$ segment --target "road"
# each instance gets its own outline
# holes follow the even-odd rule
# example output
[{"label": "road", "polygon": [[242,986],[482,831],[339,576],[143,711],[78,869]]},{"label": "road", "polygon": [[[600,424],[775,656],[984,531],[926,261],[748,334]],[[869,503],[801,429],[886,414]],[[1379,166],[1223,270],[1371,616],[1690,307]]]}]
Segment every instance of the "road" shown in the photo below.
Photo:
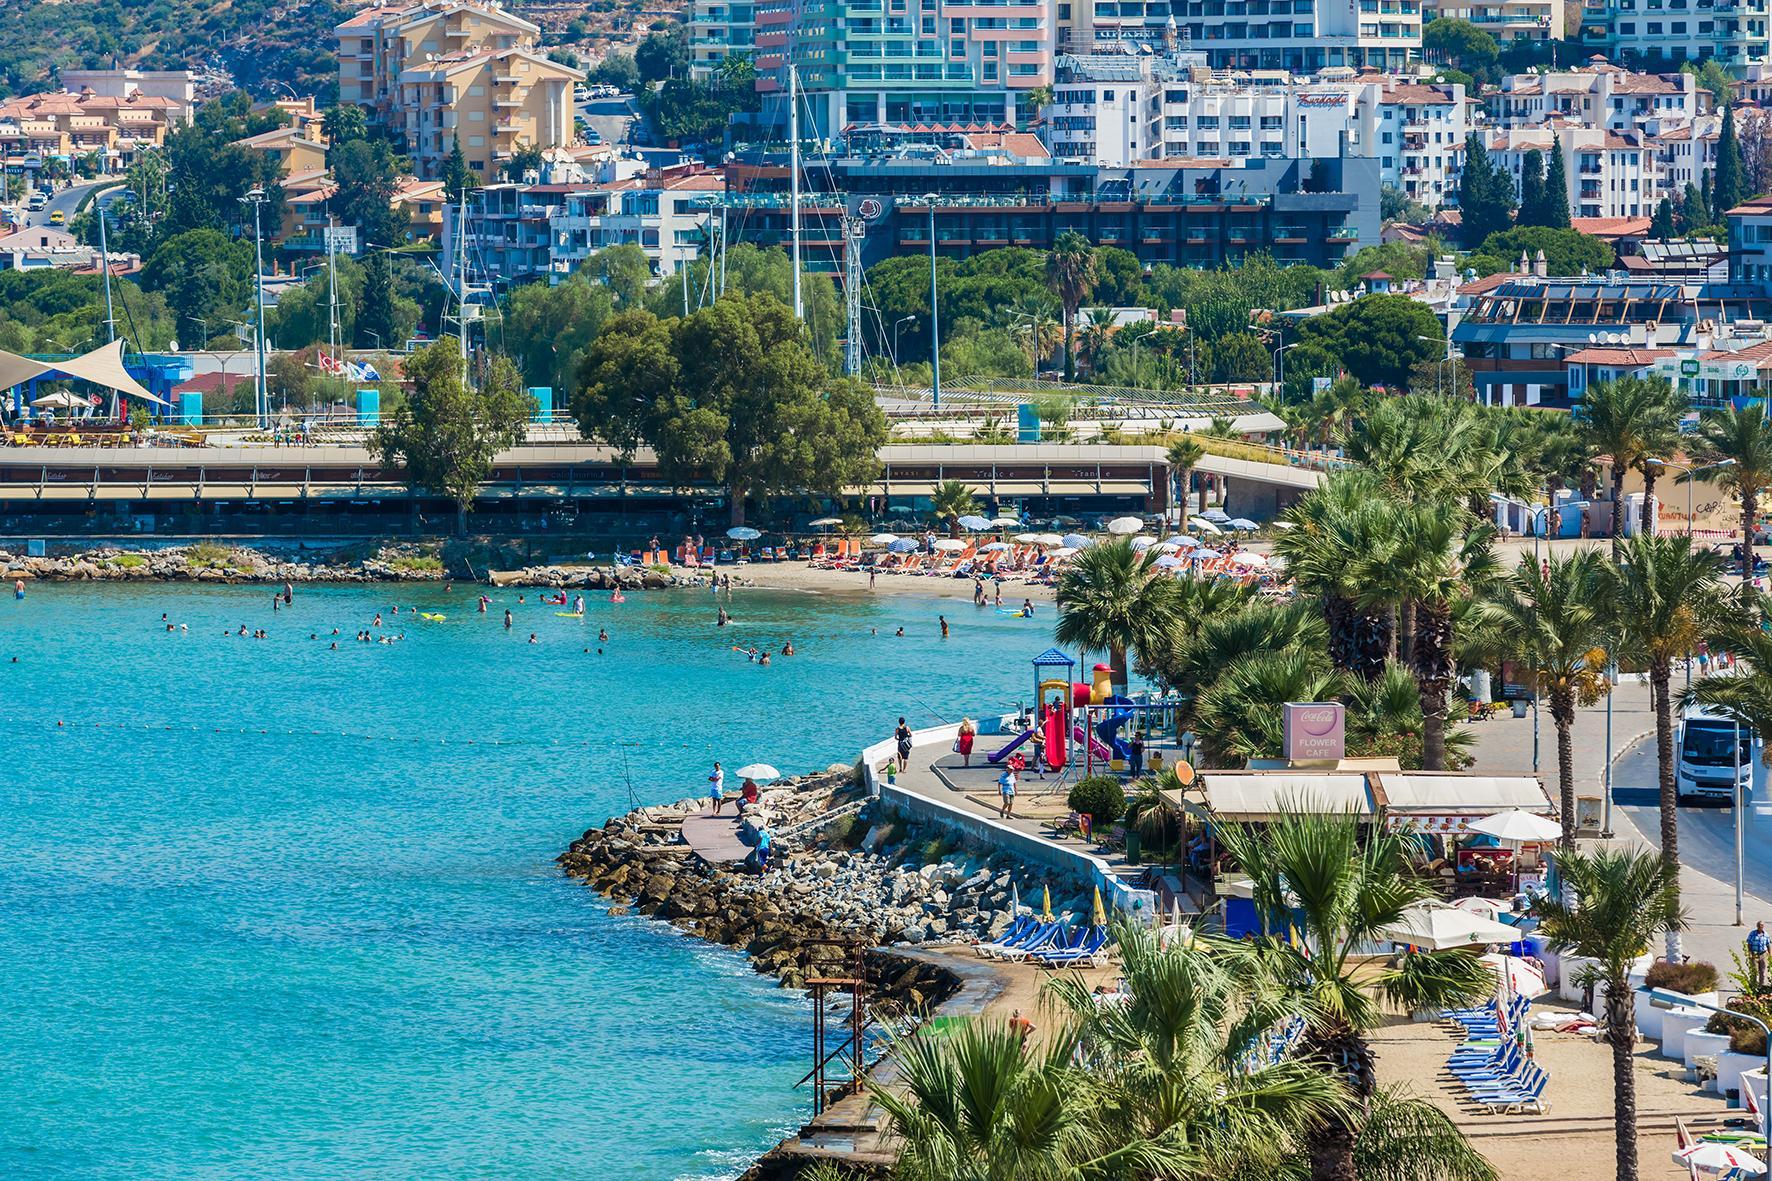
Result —
[{"label": "road", "polygon": [[67,223],[71,223],[87,193],[95,189],[106,186],[120,186],[123,182],[114,176],[102,180],[78,183],[65,187],[51,196],[42,210],[31,212],[22,210],[22,198],[19,203],[27,226],[43,226],[52,224],[52,213],[61,212]]},{"label": "road", "polygon": [[613,145],[626,141],[629,126],[639,116],[631,95],[624,95],[590,99],[580,104],[580,111],[588,126],[600,135],[602,144]]}]

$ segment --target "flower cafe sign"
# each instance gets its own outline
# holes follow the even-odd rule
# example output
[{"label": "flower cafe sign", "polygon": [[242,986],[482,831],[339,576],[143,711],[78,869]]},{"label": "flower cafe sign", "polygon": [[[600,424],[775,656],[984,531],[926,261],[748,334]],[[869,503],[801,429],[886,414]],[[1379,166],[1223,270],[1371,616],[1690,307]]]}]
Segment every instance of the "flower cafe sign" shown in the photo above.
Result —
[{"label": "flower cafe sign", "polygon": [[1338,702],[1285,703],[1283,710],[1283,736],[1285,755],[1289,762],[1341,760],[1345,754],[1345,707]]}]

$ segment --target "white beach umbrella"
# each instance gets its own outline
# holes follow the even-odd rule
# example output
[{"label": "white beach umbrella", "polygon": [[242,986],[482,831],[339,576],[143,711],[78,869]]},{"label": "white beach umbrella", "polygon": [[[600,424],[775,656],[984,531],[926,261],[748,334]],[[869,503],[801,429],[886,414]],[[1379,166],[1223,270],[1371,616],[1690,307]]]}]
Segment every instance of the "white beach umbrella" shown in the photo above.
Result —
[{"label": "white beach umbrella", "polygon": [[48,393],[32,400],[30,404],[33,408],[52,409],[70,409],[85,408],[93,404],[89,400],[69,391],[59,390]]},{"label": "white beach umbrella", "polygon": [[833,517],[823,517],[809,522],[809,527],[820,528],[834,526],[842,524],[842,519]]},{"label": "white beach umbrella", "polygon": [[1249,552],[1240,552],[1232,557],[1232,563],[1249,568],[1261,568],[1267,565],[1266,558],[1261,554]]},{"label": "white beach umbrella", "polygon": [[1514,913],[1512,903],[1508,900],[1474,896],[1456,900],[1451,904],[1456,908],[1498,921],[1502,915]]},{"label": "white beach umbrella", "polygon": [[1072,533],[1064,535],[1061,539],[1062,544],[1067,548],[1076,549],[1086,548],[1093,543],[1092,539],[1084,535]]},{"label": "white beach umbrella", "polygon": [[742,779],[750,779],[758,782],[774,780],[781,778],[781,773],[771,765],[762,763],[754,763],[738,768],[733,774]]},{"label": "white beach umbrella", "polygon": [[967,548],[967,542],[957,539],[945,538],[936,540],[933,544],[933,548],[939,551],[950,552],[960,551]]},{"label": "white beach umbrella", "polygon": [[958,523],[964,528],[971,531],[987,530],[993,527],[993,523],[990,519],[975,515],[967,515],[959,518]]},{"label": "white beach umbrella", "polygon": [[1272,522],[1272,527],[1277,530],[1290,530],[1296,527],[1293,522],[1280,520]]},{"label": "white beach umbrella", "polygon": [[1202,517],[1195,517],[1190,519],[1190,523],[1203,534],[1212,535],[1222,534],[1224,530],[1212,521]]},{"label": "white beach umbrella", "polygon": [[1036,533],[1025,532],[1016,535],[1015,540],[1025,544],[1039,544],[1041,535]]},{"label": "white beach umbrella", "polygon": [[748,526],[738,526],[727,529],[727,537],[743,541],[754,540],[761,537],[760,531]]},{"label": "white beach umbrella", "polygon": [[1675,1150],[1672,1154],[1673,1162],[1682,1167],[1712,1172],[1722,1172],[1728,1170],[1738,1170],[1751,1175],[1763,1175],[1766,1171],[1766,1164],[1742,1149],[1722,1143],[1703,1141],[1684,1150]]},{"label": "white beach umbrella", "polygon": [[1208,561],[1216,559],[1223,556],[1221,552],[1217,550],[1209,548],[1199,548],[1192,551],[1190,557],[1197,561]]},{"label": "white beach umbrella", "polygon": [[1020,526],[1022,522],[1019,518],[1008,516],[1000,516],[992,519],[992,525],[1003,528],[1011,528]]},{"label": "white beach umbrella", "polygon": [[1258,529],[1259,525],[1252,520],[1245,518],[1236,518],[1228,521],[1227,523],[1230,528],[1243,531],[1253,531]]},{"label": "white beach umbrella", "polygon": [[1519,843],[1552,840],[1561,836],[1561,828],[1558,823],[1537,815],[1519,810],[1510,810],[1482,818],[1467,825],[1469,831],[1495,837],[1501,840]]},{"label": "white beach umbrella", "polygon": [[869,539],[873,544],[882,545],[887,545],[900,539],[896,534],[883,532],[874,535]]},{"label": "white beach umbrella", "polygon": [[1192,535],[1180,534],[1170,538],[1169,542],[1183,549],[1191,549],[1199,546],[1203,543]]},{"label": "white beach umbrella", "polygon": [[1200,514],[1205,519],[1219,523],[1228,523],[1231,519],[1228,514],[1221,508],[1213,507]]},{"label": "white beach umbrella", "polygon": [[1156,568],[1171,569],[1179,567],[1184,564],[1181,559],[1171,556],[1166,555],[1157,559],[1155,563]]},{"label": "white beach umbrella", "polygon": [[1516,929],[1441,903],[1428,903],[1407,908],[1399,920],[1379,929],[1376,933],[1381,940],[1435,950],[1490,944],[1512,944],[1521,938]]},{"label": "white beach umbrella", "polygon": [[1063,547],[1049,551],[1049,557],[1053,560],[1060,560],[1072,556],[1078,551],[1072,548]]},{"label": "white beach umbrella", "polygon": [[1549,990],[1542,971],[1525,959],[1499,953],[1491,953],[1480,957],[1484,963],[1490,966],[1507,991],[1531,998],[1542,995]]},{"label": "white beach umbrella", "polygon": [[1064,539],[1061,535],[1054,533],[1040,533],[1033,537],[1034,542],[1043,546],[1056,546],[1064,544]]},{"label": "white beach umbrella", "polygon": [[1144,525],[1140,518],[1132,516],[1125,516],[1111,520],[1107,525],[1107,532],[1118,535],[1131,535],[1140,532]]},{"label": "white beach umbrella", "polygon": [[1008,543],[1002,542],[992,542],[980,547],[980,552],[999,552],[1006,551],[1012,548]]},{"label": "white beach umbrella", "polygon": [[1131,543],[1134,550],[1141,552],[1150,548],[1156,544],[1155,540],[1148,537],[1141,536],[1133,538]]},{"label": "white beach umbrella", "polygon": [[1178,543],[1171,541],[1165,541],[1154,544],[1153,548],[1158,552],[1164,554],[1173,554],[1182,548]]}]

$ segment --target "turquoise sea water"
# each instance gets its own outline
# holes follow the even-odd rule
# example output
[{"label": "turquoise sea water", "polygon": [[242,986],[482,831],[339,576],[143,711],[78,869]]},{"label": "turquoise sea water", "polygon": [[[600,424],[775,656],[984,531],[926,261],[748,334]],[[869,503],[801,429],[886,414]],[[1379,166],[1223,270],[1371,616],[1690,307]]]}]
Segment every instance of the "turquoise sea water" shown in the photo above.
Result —
[{"label": "turquoise sea water", "polygon": [[[636,593],[619,606],[593,596],[582,622],[500,591],[490,616],[474,613],[476,589],[298,588],[293,612],[272,613],[268,589],[36,586],[25,602],[0,601],[0,719],[8,736],[0,802],[0,1176],[42,1178],[710,1178],[728,1176],[807,1114],[807,1097],[789,1088],[805,1069],[810,1025],[802,1002],[751,973],[742,958],[639,919],[611,918],[595,894],[562,878],[552,860],[582,830],[631,805],[669,800],[700,792],[709,761],[770,761],[789,773],[847,759],[896,721],[1002,708],[1030,692],[1030,661],[1049,637],[1049,620],[1018,621],[952,601],[740,592],[734,626],[716,630],[708,592]],[[760,669],[729,648],[792,637],[800,654]],[[379,608],[397,645],[354,643]],[[241,624],[270,630],[266,640],[222,636]],[[410,607],[447,613],[440,624],[413,620]],[[951,641],[937,639],[937,611],[955,623]],[[518,626],[507,634],[498,614],[509,603]],[[190,631],[166,633],[161,614]]]}]

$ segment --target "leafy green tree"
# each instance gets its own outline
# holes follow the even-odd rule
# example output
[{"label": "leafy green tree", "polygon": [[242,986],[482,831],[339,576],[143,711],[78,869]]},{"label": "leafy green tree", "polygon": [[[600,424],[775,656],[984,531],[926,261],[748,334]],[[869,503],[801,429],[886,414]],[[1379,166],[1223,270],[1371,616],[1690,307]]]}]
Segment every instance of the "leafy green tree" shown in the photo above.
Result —
[{"label": "leafy green tree", "polygon": [[1585,855],[1566,848],[1555,856],[1556,871],[1567,892],[1566,896],[1546,895],[1537,907],[1541,922],[1539,932],[1547,943],[1572,960],[1588,963],[1578,982],[1603,994],[1602,1029],[1612,1050],[1614,1079],[1615,1167],[1618,1181],[1635,1181],[1639,1174],[1634,1045],[1637,1038],[1632,977],[1636,962],[1661,931],[1674,935],[1685,923],[1679,900],[1678,869],[1646,851],[1604,849]]},{"label": "leafy green tree", "polygon": [[464,194],[478,187],[478,180],[466,161],[458,134],[452,136],[451,149],[443,164],[441,178],[443,182],[446,199],[452,203],[458,202]]},{"label": "leafy green tree", "polygon": [[1444,328],[1428,307],[1406,296],[1381,294],[1366,296],[1338,307],[1332,312],[1304,321],[1298,329],[1301,340],[1317,342],[1338,358],[1346,371],[1363,384],[1405,387],[1415,364],[1443,355]]},{"label": "leafy green tree", "polygon": [[1495,68],[1500,55],[1500,47],[1493,36],[1467,20],[1442,17],[1428,22],[1422,31],[1422,46],[1425,53],[1432,55],[1431,60],[1448,62],[1475,75],[1487,73]]},{"label": "leafy green tree", "polygon": [[160,233],[169,236],[195,229],[212,229],[251,235],[253,211],[239,200],[254,187],[265,190],[269,202],[261,214],[266,232],[273,231],[281,219],[283,196],[279,181],[280,169],[275,157],[261,151],[237,146],[232,142],[245,128],[236,124],[200,119],[194,124],[180,127],[169,134],[162,149],[167,165],[165,184],[166,210],[159,224]]},{"label": "leafy green tree", "polygon": [[1140,554],[1127,538],[1094,544],[1073,557],[1061,576],[1057,592],[1058,610],[1056,641],[1065,646],[1106,653],[1115,691],[1126,692],[1129,653],[1140,658],[1161,648],[1168,630],[1176,623],[1180,599],[1177,583],[1155,565],[1157,555],[1154,550]]},{"label": "leafy green tree", "polygon": [[783,303],[770,294],[730,295],[681,319],[662,321],[644,311],[612,316],[581,362],[574,407],[582,431],[628,451],[641,442],[650,445],[670,478],[714,480],[726,486],[733,525],[743,523],[745,497],[792,491],[829,496],[872,477],[886,432],[884,418],[870,393],[851,380],[832,378],[813,353],[802,326]]},{"label": "leafy green tree", "polygon": [[[1706,411],[1701,417],[1694,452],[1699,464],[1712,468],[1704,477],[1740,499],[1743,537],[1741,572],[1744,586],[1753,586],[1753,541],[1760,506],[1772,487],[1772,424],[1768,423],[1762,406],[1748,406]],[[1677,477],[1681,483],[1691,480],[1694,473],[1686,472]]]},{"label": "leafy green tree", "polygon": [[252,282],[253,248],[250,242],[234,241],[215,229],[198,229],[170,236],[156,249],[143,268],[142,280],[147,290],[161,292],[178,317],[177,332],[180,340],[196,343],[226,331],[226,320],[243,317]]},{"label": "leafy green tree", "polygon": [[357,139],[334,145],[328,150],[328,162],[337,187],[328,204],[342,224],[357,227],[363,248],[398,245],[403,238],[403,224],[392,206],[403,164],[385,141]]},{"label": "leafy green tree", "polygon": [[[1655,725],[1660,803],[1660,841],[1662,861],[1673,879],[1672,891],[1678,892],[1678,792],[1674,769],[1671,678],[1672,662],[1692,651],[1726,619],[1718,559],[1707,550],[1694,549],[1691,537],[1636,535],[1624,542],[1609,573],[1605,601],[1623,659],[1647,670]],[[1669,928],[1666,952],[1669,963],[1681,962],[1679,930]]]},{"label": "leafy green tree", "polygon": [[1515,203],[1512,180],[1505,171],[1491,161],[1481,133],[1475,131],[1467,138],[1465,160],[1460,180],[1458,202],[1462,215],[1461,232],[1466,244],[1482,243],[1490,234],[1509,229]]},{"label": "leafy green tree", "polygon": [[1710,225],[1709,210],[1703,196],[1696,183],[1688,182],[1683,191],[1678,212],[1680,233],[1685,236],[1690,236]]},{"label": "leafy green tree", "polygon": [[1424,279],[1434,258],[1447,252],[1445,246],[1434,237],[1419,245],[1400,241],[1364,247],[1343,261],[1332,274],[1334,285],[1343,290],[1351,290],[1358,286],[1362,275],[1381,270],[1400,280]]},{"label": "leafy green tree", "polygon": [[642,82],[653,82],[685,75],[689,64],[687,26],[677,24],[669,29],[650,33],[634,52],[633,59],[638,78]]},{"label": "leafy green tree", "polygon": [[1380,675],[1394,645],[1395,621],[1391,612],[1362,603],[1363,587],[1355,578],[1356,564],[1380,546],[1389,526],[1390,504],[1381,485],[1367,470],[1340,470],[1282,514],[1291,529],[1277,535],[1274,547],[1300,591],[1316,598],[1329,633],[1329,655],[1335,669],[1370,680]]},{"label": "leafy green tree", "polygon": [[[312,275],[309,282],[292,287],[281,295],[274,310],[268,311],[269,339],[284,349],[301,349],[313,344],[329,344],[333,313],[331,278],[326,267],[319,267]],[[364,270],[349,258],[337,258],[334,263],[337,279],[336,313],[340,342],[348,346],[354,338],[357,315],[363,300]]]},{"label": "leafy green tree", "polygon": [[[791,307],[792,293],[792,263],[787,251],[777,248],[762,248],[739,243],[722,254],[724,294],[768,294]],[[802,301],[814,354],[833,368],[838,360],[837,339],[846,326],[842,304],[830,276],[815,272],[802,272]],[[684,312],[683,289],[687,285],[692,311],[713,288],[709,281],[710,260],[705,257],[689,264],[686,284],[675,278],[652,286],[644,305],[662,319],[680,315]],[[599,266],[618,288],[618,306],[634,306],[621,303],[642,271],[643,253],[629,244],[598,251]],[[948,295],[944,286],[942,308],[945,321],[949,312]],[[926,309],[927,291],[927,264],[925,259],[922,282]],[[720,267],[715,267],[715,280],[720,279]]]},{"label": "leafy green tree", "polygon": [[1676,235],[1675,216],[1673,206],[1669,198],[1663,196],[1655,208],[1649,233],[1651,239],[1664,242],[1674,239]]},{"label": "leafy green tree", "polygon": [[[1651,493],[1656,464],[1648,462],[1670,454],[1679,442],[1678,422],[1683,407],[1666,379],[1629,377],[1589,386],[1582,400],[1582,428],[1592,452],[1608,456],[1611,464],[1611,534],[1614,559],[1620,556],[1624,540],[1624,483],[1627,472],[1634,468],[1644,473]],[[1648,513],[1648,494],[1643,509]]]},{"label": "leafy green tree", "polygon": [[1681,65],[1680,72],[1694,75],[1696,85],[1701,89],[1711,91],[1718,108],[1730,104],[1735,81],[1724,67],[1714,59],[1707,58],[1701,63],[1686,62]]},{"label": "leafy green tree", "polygon": [[625,51],[615,50],[607,54],[589,73],[587,80],[595,84],[614,86],[624,92],[635,92],[641,84],[641,80],[634,55]]},{"label": "leafy green tree", "polygon": [[447,337],[408,356],[403,370],[411,391],[392,416],[371,434],[367,445],[382,463],[399,463],[409,488],[449,497],[456,505],[456,533],[464,536],[468,513],[499,452],[519,442],[536,405],[523,389],[516,367],[505,357],[493,356],[478,389],[465,382],[457,339]]},{"label": "leafy green tree", "polygon": [[362,306],[355,319],[355,340],[358,347],[374,346],[383,349],[396,349],[414,334],[419,323],[420,309],[417,302],[400,294],[396,287],[393,265],[387,252],[378,250],[369,253],[363,265]]},{"label": "leafy green tree", "polygon": [[[1321,815],[1302,810],[1284,813],[1260,828],[1237,824],[1214,827],[1220,842],[1250,878],[1255,907],[1268,933],[1230,947],[1222,955],[1251,963],[1249,970],[1280,987],[1306,1019],[1305,1052],[1334,1068],[1352,1094],[1356,1107],[1321,1118],[1307,1138],[1311,1177],[1355,1178],[1362,1109],[1379,1093],[1370,1036],[1385,1019],[1379,998],[1407,1011],[1441,1009],[1493,993],[1495,977],[1469,950],[1406,953],[1379,966],[1359,950],[1382,939],[1382,931],[1400,921],[1409,907],[1436,898],[1434,882],[1411,872],[1412,837],[1369,827],[1351,814]],[[1409,1175],[1491,1176],[1478,1158],[1430,1159],[1423,1155]]]},{"label": "leafy green tree", "polygon": [[1514,266],[1523,251],[1532,260],[1541,249],[1545,254],[1548,273],[1554,276],[1571,276],[1596,273],[1614,265],[1616,258],[1613,248],[1603,240],[1568,228],[1558,229],[1543,225],[1525,225],[1490,235],[1472,255],[1467,264],[1484,274],[1502,273]]},{"label": "leafy green tree", "polygon": [[[595,282],[608,289],[617,308],[631,309],[640,307],[653,277],[650,262],[642,248],[637,243],[625,243],[603,248],[588,256],[582,266],[582,272]],[[665,292],[667,296],[675,293]]]},{"label": "leafy green tree", "polygon": [[1542,212],[1538,223],[1553,229],[1568,230],[1571,226],[1570,206],[1565,159],[1561,140],[1553,135],[1551,151],[1547,160],[1547,171],[1545,179]]},{"label": "leafy green tree", "polygon": [[1062,308],[1065,356],[1065,380],[1073,380],[1075,376],[1074,349],[1074,333],[1076,312],[1079,305],[1094,288],[1097,273],[1094,249],[1086,237],[1075,231],[1064,231],[1058,235],[1047,258],[1047,275],[1060,300]]},{"label": "leafy green tree", "polygon": [[1096,280],[1090,298],[1110,307],[1124,307],[1145,306],[1143,265],[1132,252],[1119,247],[1103,245],[1095,248]]},{"label": "leafy green tree", "polygon": [[1249,331],[1225,335],[1209,346],[1211,379],[1220,382],[1255,382],[1272,380],[1274,373],[1273,359],[1262,339]]},{"label": "leafy green tree", "polygon": [[532,283],[517,288],[509,297],[504,326],[504,340],[528,385],[545,385],[562,392],[570,390],[584,354],[614,309],[610,288],[594,284],[582,270],[560,284]]},{"label": "leafy green tree", "polygon": [[1714,170],[1711,212],[1713,224],[1723,224],[1727,211],[1742,203],[1748,195],[1746,187],[1746,166],[1736,129],[1733,106],[1725,104],[1716,152],[1716,165]]},{"label": "leafy green tree", "polygon": [[1544,220],[1545,186],[1543,154],[1535,148],[1527,151],[1522,160],[1519,206],[1516,225],[1540,225],[1549,224]]},{"label": "leafy green tree", "polygon": [[366,113],[362,107],[351,103],[339,103],[327,109],[322,119],[322,130],[330,144],[338,144],[366,138],[368,134],[368,122]]},{"label": "leafy green tree", "polygon": [[1399,221],[1407,223],[1418,223],[1427,220],[1430,212],[1426,206],[1394,186],[1387,184],[1381,186],[1380,199],[1381,218],[1386,221]]}]

